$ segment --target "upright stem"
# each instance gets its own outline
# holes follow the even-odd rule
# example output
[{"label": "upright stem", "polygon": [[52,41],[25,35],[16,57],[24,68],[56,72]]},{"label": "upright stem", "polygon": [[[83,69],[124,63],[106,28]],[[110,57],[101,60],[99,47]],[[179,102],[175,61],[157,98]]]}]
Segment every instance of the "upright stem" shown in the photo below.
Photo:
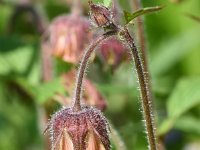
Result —
[{"label": "upright stem", "polygon": [[42,81],[45,82],[52,80],[53,76],[53,60],[50,52],[47,46],[48,45],[43,44],[42,47],[41,53],[42,61],[41,59],[42,63],[42,72],[41,70],[42,74]]},{"label": "upright stem", "polygon": [[151,91],[150,91],[148,83],[149,83],[148,79],[144,71],[144,65],[138,50],[136,46],[135,45],[134,40],[129,33],[128,29],[125,28],[121,30],[120,33],[122,37],[127,43],[130,48],[133,59],[136,69],[139,82],[140,91],[141,95],[143,112],[144,116],[147,133],[147,136],[149,144],[149,149],[152,150],[157,150],[156,138],[152,112],[151,97]]},{"label": "upright stem", "polygon": [[[137,22],[137,29],[138,27],[137,33],[139,41],[141,53],[141,55],[144,65],[144,71],[147,72],[148,72],[148,67],[147,63],[148,65],[147,60],[148,62],[147,58],[146,45],[145,34],[144,29],[143,18],[140,16],[139,16],[136,18]],[[141,7],[140,0],[133,0],[134,8],[134,10],[139,10]]]},{"label": "upright stem", "polygon": [[[137,29],[137,34],[139,41],[140,48],[141,54],[141,58],[143,62],[144,66],[143,64],[144,71],[146,74],[147,82],[148,80],[150,83],[151,78],[150,74],[149,73],[148,61],[147,48],[146,50],[147,46],[146,43],[145,34],[144,25],[142,16],[139,16],[135,19],[137,19],[137,25],[138,31]],[[134,8],[135,10],[139,10],[141,7],[141,0],[133,0]],[[152,89],[151,84],[149,83],[148,85],[150,90]],[[151,97],[154,95],[150,95]],[[151,94],[153,93],[148,93]]]},{"label": "upright stem", "polygon": [[[53,69],[54,71],[53,64],[53,60],[51,55],[51,51],[49,51],[49,48],[47,43],[45,43],[46,34],[44,33],[43,37],[42,35],[41,46],[41,75],[42,79],[41,79],[44,83],[52,80],[53,78]],[[43,107],[37,106],[38,108],[38,112],[39,118],[38,116],[39,121],[38,121],[40,126],[46,124],[47,124],[48,120],[48,109],[47,105],[43,105]],[[51,143],[49,139],[49,137],[45,136],[44,140],[45,146],[45,150],[49,150],[50,148]],[[43,128],[42,127],[41,133],[43,133],[45,129]]]},{"label": "upright stem", "polygon": [[75,91],[75,96],[74,100],[73,109],[75,111],[80,111],[81,109],[81,102],[80,104],[81,96],[82,88],[82,84],[86,69],[87,65],[87,64],[92,53],[99,44],[100,44],[106,39],[116,33],[115,31],[110,31],[100,36],[93,42],[92,43],[87,50],[84,55],[81,62],[80,67],[78,71],[76,84]]},{"label": "upright stem", "polygon": [[72,4],[73,2],[72,7],[72,11],[71,9],[72,13],[72,14],[77,15],[83,14],[82,13],[82,7],[81,0],[73,0]]}]

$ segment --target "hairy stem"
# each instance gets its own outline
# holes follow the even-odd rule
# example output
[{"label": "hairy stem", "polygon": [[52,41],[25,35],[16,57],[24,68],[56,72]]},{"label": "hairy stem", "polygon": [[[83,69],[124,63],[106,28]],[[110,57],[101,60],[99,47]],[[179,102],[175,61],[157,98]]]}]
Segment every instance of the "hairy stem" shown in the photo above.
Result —
[{"label": "hairy stem", "polygon": [[[146,48],[147,48],[146,42],[145,35],[144,25],[142,16],[139,16],[135,19],[137,19],[137,25],[138,31],[137,29],[137,34],[139,41],[140,48],[141,54],[141,58],[143,62],[144,66],[143,64],[144,71],[146,75],[146,78],[148,82],[150,81],[151,77],[149,73],[148,61],[147,52]],[[141,7],[141,0],[133,0],[134,8],[135,10],[139,10]],[[150,83],[148,85],[151,92],[151,88],[152,88]],[[152,95],[149,96],[152,97]],[[148,93],[151,94],[153,93]]]},{"label": "hairy stem", "polygon": [[141,95],[143,112],[144,116],[147,133],[147,136],[149,144],[149,149],[152,150],[157,150],[156,138],[155,133],[155,129],[154,125],[152,112],[151,97],[151,93],[148,83],[149,85],[148,79],[144,71],[144,65],[138,50],[136,46],[135,45],[134,40],[129,33],[128,29],[125,28],[119,32],[122,37],[127,43],[129,47],[130,48],[134,63],[135,63],[136,70],[139,82],[140,91]]},{"label": "hairy stem", "polygon": [[127,149],[124,142],[121,138],[117,131],[111,123],[110,124],[111,136],[113,143],[115,146],[117,150],[127,150]]},{"label": "hairy stem", "polygon": [[80,67],[78,71],[76,84],[75,91],[75,96],[74,100],[73,109],[75,111],[80,111],[81,109],[81,105],[80,100],[81,100],[82,84],[83,80],[87,65],[87,64],[92,53],[98,45],[99,45],[106,39],[116,33],[115,31],[110,31],[100,36],[94,41],[92,43],[87,50],[84,55],[81,62]]},{"label": "hairy stem", "polygon": [[[138,27],[137,33],[139,41],[141,53],[141,55],[144,65],[144,71],[146,72],[148,71],[148,67],[147,63],[148,65],[147,60],[148,62],[147,58],[146,45],[145,34],[144,29],[143,18],[140,16],[139,16],[136,18],[137,22],[137,29]],[[135,11],[140,9],[141,7],[140,0],[133,0],[133,6]]]}]

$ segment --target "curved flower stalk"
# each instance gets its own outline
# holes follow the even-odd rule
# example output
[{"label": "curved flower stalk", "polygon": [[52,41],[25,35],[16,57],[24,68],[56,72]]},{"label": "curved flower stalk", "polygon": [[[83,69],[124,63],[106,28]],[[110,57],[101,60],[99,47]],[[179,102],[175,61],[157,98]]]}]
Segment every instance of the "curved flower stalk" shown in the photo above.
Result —
[{"label": "curved flower stalk", "polygon": [[75,112],[76,111],[81,110],[81,105],[80,100],[81,100],[82,84],[84,75],[86,70],[87,64],[92,53],[98,45],[102,43],[105,40],[114,34],[116,32],[109,31],[111,32],[108,32],[104,34],[98,38],[93,42],[92,43],[89,47],[88,49],[85,53],[82,59],[79,70],[77,75],[77,79],[76,83],[75,92],[74,102],[73,107]]},{"label": "curved flower stalk", "polygon": [[[85,91],[84,89],[82,97],[83,96],[82,100],[84,104],[91,106],[93,106],[97,108],[102,111],[106,109],[107,105],[106,100],[103,95],[99,92],[97,88],[92,81],[86,78],[85,78],[83,82],[84,82],[85,86]],[[68,72],[62,75],[62,83],[64,86],[64,87],[68,94],[68,96],[61,95],[57,94],[54,98],[63,106],[67,106],[67,105],[71,104],[71,96],[73,95],[74,85],[76,80],[74,77],[77,73],[78,72],[74,69],[73,69]]]}]

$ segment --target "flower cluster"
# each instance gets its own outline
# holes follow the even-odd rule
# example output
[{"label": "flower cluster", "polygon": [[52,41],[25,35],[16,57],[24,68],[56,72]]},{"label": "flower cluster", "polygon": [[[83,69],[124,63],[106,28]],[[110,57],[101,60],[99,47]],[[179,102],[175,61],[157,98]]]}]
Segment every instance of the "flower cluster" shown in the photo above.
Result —
[{"label": "flower cluster", "polygon": [[[85,94],[81,95],[82,82],[84,75],[85,71],[85,67],[90,56],[90,50],[92,52],[98,44],[93,43],[83,57],[80,69],[77,76],[78,76],[77,87],[75,93],[75,97],[73,105],[66,108],[65,107],[54,114],[51,119],[47,128],[51,135],[52,149],[55,150],[110,150],[109,130],[109,126],[107,121],[105,117],[101,114],[100,110],[92,107],[84,106],[81,102],[84,98]],[[88,21],[82,18],[75,18],[71,16],[64,16],[56,19],[51,25],[49,29],[50,32],[49,39],[52,49],[52,53],[56,56],[61,58],[65,61],[73,63],[77,63],[79,61],[85,46],[85,43],[88,43],[92,37],[91,33],[87,32],[89,26]],[[119,64],[122,59],[122,54],[126,50],[120,42],[116,39],[110,37],[103,45],[99,47],[100,51],[107,64],[111,58],[113,53],[113,62],[110,63],[115,67]],[[112,15],[111,11],[107,8],[103,6],[94,4],[90,1],[89,3],[91,11],[90,17],[93,22],[99,27],[106,29],[111,29],[115,26],[112,20]],[[100,106],[99,108],[104,107],[106,103],[100,103],[105,101],[103,101],[101,95],[97,92],[95,87],[89,80],[85,79],[86,89],[86,99],[89,99],[86,104]],[[69,73],[64,76],[66,88],[68,92],[72,82],[73,74]],[[100,41],[104,41],[102,39],[100,37]],[[97,102],[93,104],[92,102]]]}]

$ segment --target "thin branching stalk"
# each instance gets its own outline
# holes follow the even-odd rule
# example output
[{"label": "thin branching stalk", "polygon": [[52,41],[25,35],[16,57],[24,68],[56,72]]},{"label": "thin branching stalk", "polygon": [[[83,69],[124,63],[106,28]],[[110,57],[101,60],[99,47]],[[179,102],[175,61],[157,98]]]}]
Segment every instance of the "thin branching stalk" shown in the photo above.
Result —
[{"label": "thin branching stalk", "polygon": [[113,143],[115,146],[117,150],[127,150],[127,149],[124,142],[121,138],[116,129],[114,128],[112,124],[110,124],[111,136]]},{"label": "thin branching stalk", "polygon": [[78,71],[76,85],[75,90],[75,94],[73,108],[74,111],[80,111],[81,109],[81,105],[80,100],[81,100],[82,84],[83,80],[87,65],[87,64],[92,53],[98,45],[100,45],[103,41],[111,36],[117,32],[113,32],[111,31],[109,32],[108,32],[100,36],[93,42],[92,43],[87,50],[84,55],[81,61],[80,67]]},{"label": "thin branching stalk", "polygon": [[147,78],[146,74],[144,71],[144,65],[139,52],[135,44],[134,40],[129,33],[128,29],[126,28],[125,28],[120,31],[120,33],[121,37],[125,40],[129,47],[131,51],[132,57],[135,64],[135,66],[139,82],[139,86],[141,95],[142,105],[145,123],[147,132],[147,136],[149,144],[149,149],[152,150],[157,150],[156,138],[155,133],[154,121],[153,119],[151,98],[150,94],[151,92],[149,88],[149,82]]}]

